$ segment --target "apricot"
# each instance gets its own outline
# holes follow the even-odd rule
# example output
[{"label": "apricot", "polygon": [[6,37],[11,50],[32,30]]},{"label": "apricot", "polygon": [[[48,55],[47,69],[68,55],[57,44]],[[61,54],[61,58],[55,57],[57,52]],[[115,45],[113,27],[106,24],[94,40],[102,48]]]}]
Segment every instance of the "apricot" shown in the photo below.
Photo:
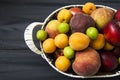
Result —
[{"label": "apricot", "polygon": [[72,34],[69,38],[69,44],[72,49],[77,51],[82,50],[88,47],[90,42],[90,40],[88,36],[83,33],[79,32],[76,32]]},{"label": "apricot", "polygon": [[83,12],[87,14],[91,14],[96,8],[95,4],[91,2],[89,2],[85,3],[85,4],[82,8]]},{"label": "apricot", "polygon": [[115,47],[113,45],[106,41],[104,46],[103,49],[106,50],[111,50]]},{"label": "apricot", "polygon": [[90,46],[95,49],[98,50],[102,49],[104,47],[105,43],[105,38],[103,34],[98,34],[98,36],[95,40],[91,40],[90,42]]},{"label": "apricot", "polygon": [[70,68],[71,64],[71,61],[67,58],[65,56],[61,56],[57,58],[55,62],[55,64],[56,68],[60,70],[61,71],[65,72],[66,71]]},{"label": "apricot", "polygon": [[62,34],[58,34],[55,38],[54,41],[55,41],[55,45],[59,48],[63,48],[67,46],[69,42],[68,37],[66,34],[60,33]]},{"label": "apricot", "polygon": [[57,16],[57,20],[61,22],[69,22],[72,16],[72,14],[70,10],[66,9],[62,9],[58,12]]},{"label": "apricot", "polygon": [[43,43],[43,49],[45,53],[49,54],[53,53],[56,49],[55,42],[54,44],[54,39],[53,38],[50,38],[46,39]]}]

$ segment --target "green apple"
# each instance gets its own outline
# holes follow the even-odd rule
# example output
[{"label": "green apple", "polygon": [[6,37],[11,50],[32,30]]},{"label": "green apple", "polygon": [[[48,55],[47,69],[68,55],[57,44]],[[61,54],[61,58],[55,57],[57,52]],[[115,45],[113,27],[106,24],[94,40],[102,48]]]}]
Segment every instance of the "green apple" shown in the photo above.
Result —
[{"label": "green apple", "polygon": [[68,59],[72,59],[73,58],[75,53],[73,49],[69,46],[68,46],[64,48],[63,52],[64,56],[68,58]]},{"label": "green apple", "polygon": [[58,27],[58,31],[61,33],[67,33],[69,30],[69,24],[65,22],[61,23],[60,23]]},{"label": "green apple", "polygon": [[87,27],[86,33],[89,38],[94,40],[95,39],[96,39],[99,33],[97,29],[98,28],[93,27],[89,27],[88,29]]},{"label": "green apple", "polygon": [[43,30],[38,30],[36,34],[36,38],[41,41],[44,41],[47,37],[47,32],[46,32]]}]

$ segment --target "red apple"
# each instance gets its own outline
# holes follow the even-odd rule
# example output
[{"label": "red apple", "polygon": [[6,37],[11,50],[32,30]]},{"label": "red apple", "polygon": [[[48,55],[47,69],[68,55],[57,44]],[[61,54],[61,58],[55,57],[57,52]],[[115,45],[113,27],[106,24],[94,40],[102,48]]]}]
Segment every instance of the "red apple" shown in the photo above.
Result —
[{"label": "red apple", "polygon": [[115,19],[120,21],[120,10],[119,8],[115,14]]},{"label": "red apple", "polygon": [[110,52],[102,52],[101,54],[100,52],[101,60],[101,69],[104,71],[111,71],[116,69],[118,65],[118,62],[116,56],[115,57],[114,53]]},{"label": "red apple", "polygon": [[74,7],[69,9],[72,13],[74,15],[77,13],[82,13],[84,12],[80,9],[82,8]]},{"label": "red apple", "polygon": [[103,32],[106,39],[106,40],[115,46],[120,46],[120,21],[114,20],[113,20],[109,22],[104,26]]}]

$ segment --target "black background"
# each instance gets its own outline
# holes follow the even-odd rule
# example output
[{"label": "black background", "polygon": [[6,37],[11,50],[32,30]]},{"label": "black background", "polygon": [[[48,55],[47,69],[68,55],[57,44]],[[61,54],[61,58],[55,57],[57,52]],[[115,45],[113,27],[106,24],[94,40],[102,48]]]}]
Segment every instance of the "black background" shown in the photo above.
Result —
[{"label": "black background", "polygon": [[[95,4],[99,4],[108,6],[112,7],[116,9],[120,8],[120,0],[0,0],[0,80],[44,80],[84,80],[82,79],[77,79],[68,77],[61,74],[56,71],[51,67],[49,65],[41,56],[36,54],[29,49],[26,45],[24,39],[24,31],[25,29],[30,23],[35,22],[44,22],[44,21],[49,14],[58,8],[64,6],[72,4],[83,4],[88,1],[94,2]],[[120,77],[112,77],[114,78],[110,78],[96,79],[99,80],[112,80],[114,79],[119,80]],[[90,79],[88,80],[92,80],[94,79]],[[89,79],[84,79],[87,80]]]}]

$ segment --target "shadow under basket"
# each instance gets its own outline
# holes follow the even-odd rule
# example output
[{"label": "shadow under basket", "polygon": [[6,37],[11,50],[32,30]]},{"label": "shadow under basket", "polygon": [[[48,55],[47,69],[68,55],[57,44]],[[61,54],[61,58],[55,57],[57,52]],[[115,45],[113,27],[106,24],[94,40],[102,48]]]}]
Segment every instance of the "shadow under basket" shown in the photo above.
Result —
[{"label": "shadow under basket", "polygon": [[[45,29],[46,24],[51,20],[56,19],[56,16],[58,12],[62,9],[66,9],[64,8],[68,9],[74,7],[80,7],[80,8],[84,5],[67,5],[69,6],[64,6],[60,8],[59,8],[51,13],[45,20],[44,22],[34,22],[27,26],[26,30],[25,28],[24,37],[25,41],[27,45],[30,49],[32,51],[37,54],[42,56],[42,58],[46,60],[52,68],[59,72],[60,73],[66,76],[77,78],[101,78],[112,77],[119,76],[120,74],[120,69],[119,67],[115,70],[111,72],[106,72],[104,73],[99,71],[98,73],[92,76],[82,76],[75,74],[75,72],[71,69],[70,68],[67,72],[63,72],[57,69],[54,64],[55,60],[53,56],[53,55],[44,54],[46,53],[44,52],[42,46],[42,42],[40,41],[36,43],[34,37],[32,36],[34,36],[33,32],[35,27],[37,26],[41,26],[41,29]],[[116,12],[116,9],[106,6],[102,5],[96,5],[97,8],[102,7],[103,7],[111,9]],[[34,44],[40,44],[40,49]]]}]

